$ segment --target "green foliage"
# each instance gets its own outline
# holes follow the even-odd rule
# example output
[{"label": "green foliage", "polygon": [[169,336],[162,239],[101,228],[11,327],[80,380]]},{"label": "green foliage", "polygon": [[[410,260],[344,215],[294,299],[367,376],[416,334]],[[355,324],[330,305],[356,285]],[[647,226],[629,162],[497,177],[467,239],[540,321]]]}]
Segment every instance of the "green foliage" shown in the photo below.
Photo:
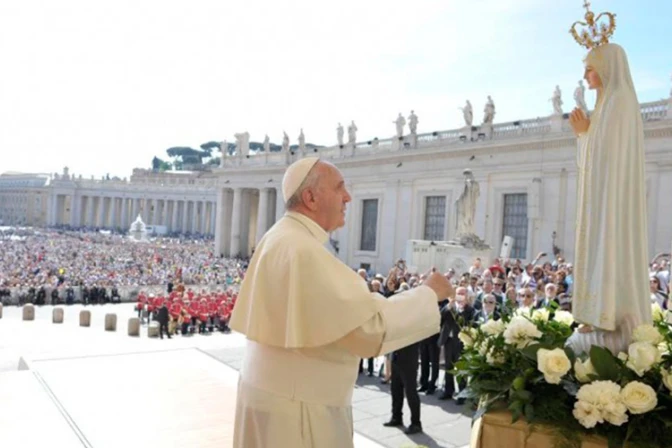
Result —
[{"label": "green foliage", "polygon": [[167,171],[172,170],[173,166],[172,162],[165,161],[155,156],[152,160],[152,169],[155,171]]}]

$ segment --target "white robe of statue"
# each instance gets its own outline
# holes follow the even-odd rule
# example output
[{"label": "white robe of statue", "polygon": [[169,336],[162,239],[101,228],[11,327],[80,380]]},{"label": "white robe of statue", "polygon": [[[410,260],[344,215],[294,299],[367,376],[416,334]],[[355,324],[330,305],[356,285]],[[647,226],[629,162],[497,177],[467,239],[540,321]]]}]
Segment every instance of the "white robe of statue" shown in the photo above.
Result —
[{"label": "white robe of statue", "polygon": [[353,446],[353,421],[351,403],[360,358],[374,357],[420,341],[438,332],[440,319],[436,295],[430,287],[422,286],[387,299],[376,293],[370,293],[366,284],[354,271],[331,254],[325,247],[329,235],[317,224],[302,214],[288,212],[261,240],[250,263],[230,323],[232,329],[246,335],[248,342],[239,380],[234,433],[234,448],[304,447],[329,448],[348,448]]},{"label": "white robe of statue", "polygon": [[642,119],[625,52],[619,45],[607,44],[591,50],[585,62],[594,68],[602,79],[603,90],[592,116],[589,131],[580,137],[577,160],[578,168],[578,186],[573,306],[572,311],[577,321],[592,326],[596,331],[583,334],[575,333],[568,342],[575,352],[589,352],[591,345],[605,346],[615,354],[627,350],[633,329],[640,324],[652,323],[647,266],[648,262],[647,213]]}]

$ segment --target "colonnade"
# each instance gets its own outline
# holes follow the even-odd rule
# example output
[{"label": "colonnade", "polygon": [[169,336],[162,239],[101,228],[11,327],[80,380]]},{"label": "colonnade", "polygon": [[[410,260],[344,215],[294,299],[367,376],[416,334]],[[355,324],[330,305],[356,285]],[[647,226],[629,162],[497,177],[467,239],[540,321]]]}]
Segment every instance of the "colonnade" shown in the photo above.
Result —
[{"label": "colonnade", "polygon": [[139,214],[146,225],[159,226],[165,226],[168,232],[208,234],[213,234],[215,229],[216,215],[216,202],[211,199],[180,199],[141,197],[120,197],[112,196],[59,194],[55,193],[50,196],[48,225],[69,225],[73,227],[90,227],[127,230]]}]

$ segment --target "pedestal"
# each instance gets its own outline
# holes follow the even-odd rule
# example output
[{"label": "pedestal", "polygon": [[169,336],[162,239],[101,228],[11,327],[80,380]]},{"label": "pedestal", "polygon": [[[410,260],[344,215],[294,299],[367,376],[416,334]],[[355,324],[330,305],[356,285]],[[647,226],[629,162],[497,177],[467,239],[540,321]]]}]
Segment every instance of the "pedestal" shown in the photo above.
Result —
[{"label": "pedestal", "polygon": [[491,259],[491,249],[479,249],[469,248],[448,242],[436,242],[421,240],[409,240],[407,243],[406,254],[406,262],[410,269],[419,272],[425,272],[433,267],[441,272],[445,272],[452,268],[458,276],[465,272],[468,272],[475,258],[480,258],[484,266],[489,266]]},{"label": "pedestal", "polygon": [[[544,426],[535,426],[534,431],[530,433],[530,426],[522,419],[512,424],[512,418],[510,413],[505,411],[487,413],[473,424],[471,435],[471,448],[498,448],[502,447],[513,448],[546,448],[555,446],[552,429]],[[595,437],[582,438],[581,448],[608,448],[606,440]]]}]

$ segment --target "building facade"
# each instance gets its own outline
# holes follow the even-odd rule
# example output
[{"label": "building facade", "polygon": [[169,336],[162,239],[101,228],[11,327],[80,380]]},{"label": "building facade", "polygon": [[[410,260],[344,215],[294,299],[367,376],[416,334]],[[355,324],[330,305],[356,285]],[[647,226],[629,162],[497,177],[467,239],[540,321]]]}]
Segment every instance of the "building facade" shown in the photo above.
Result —
[{"label": "building facade", "polygon": [[48,212],[49,194],[48,186],[50,179],[49,174],[11,173],[0,174],[0,225],[13,226],[27,226],[42,227],[46,225]]},{"label": "building facade", "polygon": [[[492,247],[492,256],[498,256],[504,236],[515,238],[510,258],[532,259],[540,252],[552,254],[555,248],[570,261],[574,258],[574,234],[576,214],[576,142],[565,115],[525,120],[352,143],[317,149],[236,154],[222,158],[220,167],[204,172],[158,172],[136,169],[130,179],[83,179],[67,173],[51,175],[6,173],[0,176],[0,219],[6,225],[93,227],[126,230],[139,214],[147,225],[165,226],[168,232],[215,235],[215,253],[227,256],[249,256],[265,232],[285,213],[281,184],[286,166],[303,156],[316,155],[340,167],[353,200],[347,207],[346,225],[330,235],[330,245],[339,258],[352,267],[366,267],[383,273],[398,258],[404,258],[408,240],[447,241],[455,237],[456,221],[455,203],[464,189],[463,171],[469,167],[479,185],[475,221],[476,233]],[[672,93],[669,99],[641,104],[645,136],[649,253],[669,252],[672,239]]]},{"label": "building facade", "polygon": [[[549,117],[454,130],[376,140],[318,149],[321,159],[334,163],[343,173],[352,201],[347,208],[346,225],[331,235],[331,245],[343,261],[352,267],[365,267],[384,273],[397,258],[405,256],[407,242],[412,239],[442,241],[454,238],[456,225],[455,203],[464,188],[463,169],[471,169],[480,188],[475,219],[476,231],[492,248],[493,256],[498,256],[504,235],[515,238],[510,258],[533,259],[540,251],[552,255],[555,247],[569,260],[573,260],[577,185],[576,142],[565,114]],[[282,176],[287,165],[301,157],[315,154],[314,150],[303,153],[262,153],[226,157],[215,171],[217,176],[217,225],[215,237],[215,252],[225,255],[249,255],[263,234],[284,212],[281,191]],[[669,252],[672,240],[672,98],[641,105],[645,136],[649,238],[649,253]]]}]

